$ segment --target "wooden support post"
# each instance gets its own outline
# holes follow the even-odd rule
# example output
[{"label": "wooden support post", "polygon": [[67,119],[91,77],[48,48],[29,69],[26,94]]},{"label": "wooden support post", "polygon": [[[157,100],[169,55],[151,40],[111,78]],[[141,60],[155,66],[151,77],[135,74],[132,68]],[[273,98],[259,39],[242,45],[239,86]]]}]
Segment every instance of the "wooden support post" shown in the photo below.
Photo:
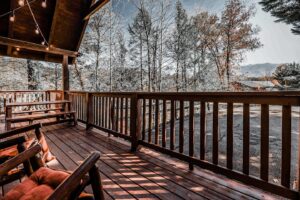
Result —
[{"label": "wooden support post", "polygon": [[94,110],[93,105],[93,97],[92,93],[86,93],[86,103],[87,113],[86,111],[87,117],[87,121],[86,130],[89,130],[90,129],[92,124],[93,124],[93,108]]},{"label": "wooden support post", "polygon": [[11,121],[9,121],[7,120],[8,118],[12,118],[12,107],[8,106],[7,108],[6,106],[5,113],[6,117],[6,130],[10,130],[11,128]]},{"label": "wooden support post", "polygon": [[50,95],[51,95],[50,91],[45,91],[45,101],[50,101],[50,97],[51,99]]},{"label": "wooden support post", "polygon": [[138,99],[137,94],[133,94],[135,95],[132,95],[130,105],[130,126],[131,144],[131,151],[133,152],[137,150],[138,148],[138,143],[140,139],[141,135],[142,113],[142,103],[141,99]]},{"label": "wooden support post", "polygon": [[62,71],[62,75],[63,81],[62,79],[63,85],[64,99],[67,100],[68,100],[68,95],[67,91],[69,91],[69,77],[68,60],[68,56],[66,55],[63,56]]},{"label": "wooden support post", "polygon": [[[300,147],[299,149],[300,145],[300,134],[298,134],[298,180],[297,178],[298,190],[300,196]],[[298,127],[299,129],[297,130],[300,130],[300,122],[298,122]],[[300,121],[300,118],[299,119]]]}]

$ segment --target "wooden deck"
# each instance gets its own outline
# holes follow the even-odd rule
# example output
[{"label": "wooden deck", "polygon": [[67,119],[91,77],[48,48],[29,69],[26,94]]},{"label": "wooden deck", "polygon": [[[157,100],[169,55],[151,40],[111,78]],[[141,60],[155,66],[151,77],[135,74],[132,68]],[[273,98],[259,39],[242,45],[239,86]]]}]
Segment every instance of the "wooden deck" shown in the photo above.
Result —
[{"label": "wooden deck", "polygon": [[[92,131],[87,134],[83,126],[74,127],[64,124],[45,127],[43,129],[52,152],[56,156],[57,160],[51,163],[49,167],[68,170],[73,170],[93,151],[101,151],[101,159],[98,164],[107,199],[203,199],[278,199],[278,196],[273,195],[226,178],[208,171],[197,168],[193,171],[188,171],[188,165],[178,160],[174,159],[153,151],[146,148],[141,148],[137,153],[131,153],[129,144],[113,137],[107,137],[107,134],[99,131]],[[11,187],[7,186],[2,188],[2,194]]]}]

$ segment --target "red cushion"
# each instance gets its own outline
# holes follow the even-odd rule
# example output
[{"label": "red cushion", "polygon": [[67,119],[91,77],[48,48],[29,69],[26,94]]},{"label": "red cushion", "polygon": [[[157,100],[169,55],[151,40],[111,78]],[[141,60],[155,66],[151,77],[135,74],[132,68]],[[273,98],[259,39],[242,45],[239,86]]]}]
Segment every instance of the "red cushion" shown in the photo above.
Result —
[{"label": "red cushion", "polygon": [[47,198],[62,181],[66,179],[69,175],[68,173],[62,171],[58,171],[43,167],[42,167],[34,173],[27,179],[10,190],[4,197],[5,200],[25,200],[29,199],[42,200],[47,199]]}]

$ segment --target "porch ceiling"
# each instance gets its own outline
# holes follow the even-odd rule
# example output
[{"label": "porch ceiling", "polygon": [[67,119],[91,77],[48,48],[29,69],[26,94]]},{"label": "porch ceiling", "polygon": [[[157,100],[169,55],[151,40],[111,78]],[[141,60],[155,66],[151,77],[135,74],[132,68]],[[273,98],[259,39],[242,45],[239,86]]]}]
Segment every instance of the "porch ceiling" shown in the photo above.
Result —
[{"label": "porch ceiling", "polygon": [[[41,35],[34,32],[36,27],[28,6],[25,0],[25,6],[15,11],[15,21],[11,22],[9,19],[10,15],[6,15],[0,18],[0,55],[14,57],[61,63],[64,55],[69,55],[69,63],[73,62],[79,48],[88,20],[87,15],[90,14],[90,9],[94,0],[65,0],[61,1],[55,0],[48,0],[46,9],[41,6],[42,0],[29,0],[30,5],[42,32],[50,48],[46,50],[46,46],[42,45],[43,39]],[[18,0],[1,0],[0,7],[0,16],[19,7]],[[99,0],[99,2],[107,2],[104,0]],[[21,50],[17,51],[17,47]]]}]

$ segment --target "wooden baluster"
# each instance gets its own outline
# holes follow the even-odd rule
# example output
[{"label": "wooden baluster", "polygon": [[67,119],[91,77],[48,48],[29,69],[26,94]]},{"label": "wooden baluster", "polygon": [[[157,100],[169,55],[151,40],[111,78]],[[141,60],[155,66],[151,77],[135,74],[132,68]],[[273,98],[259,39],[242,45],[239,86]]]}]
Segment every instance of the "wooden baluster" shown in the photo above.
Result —
[{"label": "wooden baluster", "polygon": [[159,101],[160,100],[156,99],[155,104],[155,144],[158,145],[159,139],[159,114],[160,116],[159,109]]},{"label": "wooden baluster", "polygon": [[181,100],[180,103],[180,117],[179,124],[180,122],[179,127],[179,153],[183,153],[184,143],[184,101]]},{"label": "wooden baluster", "polygon": [[282,109],[282,150],[281,175],[281,185],[288,188],[290,187],[290,182],[291,162],[291,106],[283,106]]},{"label": "wooden baluster", "polygon": [[129,110],[128,103],[128,98],[125,98],[125,135],[128,135],[128,108]]},{"label": "wooden baluster", "polygon": [[104,126],[102,127],[107,128],[107,108],[108,110],[107,103],[108,99],[106,96],[102,98],[104,98]]},{"label": "wooden baluster", "polygon": [[106,111],[105,116],[105,128],[108,129],[112,129],[111,114],[112,114],[111,111],[112,108],[111,107],[113,103],[112,101],[114,100],[110,97],[108,96],[104,97],[106,98],[105,113]]},{"label": "wooden baluster", "polygon": [[170,124],[170,149],[173,150],[174,150],[175,138],[175,116],[176,118],[175,113],[175,104],[174,100],[171,100],[171,115],[170,119],[171,117]]},{"label": "wooden baluster", "polygon": [[110,107],[109,105],[109,129],[116,131],[117,130],[116,127],[117,129],[116,122],[116,115],[115,115],[116,113],[115,108],[116,102],[116,98],[114,97],[110,98],[109,96]]},{"label": "wooden baluster", "polygon": [[[189,110],[189,155],[190,157],[194,157],[194,101],[190,101],[189,106],[190,107]],[[194,168],[192,163],[189,163],[189,169],[192,170],[194,169],[192,168]]]},{"label": "wooden baluster", "polygon": [[249,129],[250,122],[249,118],[250,114],[249,108],[249,104],[244,104],[243,107],[243,173],[247,175],[249,175],[249,157],[250,139],[250,127]]},{"label": "wooden baluster", "polygon": [[76,95],[77,105],[78,111],[78,115],[79,119],[83,119],[81,117],[80,102],[80,96]]},{"label": "wooden baluster", "polygon": [[97,120],[96,125],[99,126],[100,126],[101,113],[100,108],[101,110],[101,105],[100,103],[101,97],[97,96],[96,95],[94,100],[96,105],[94,106],[96,107],[94,113],[95,113],[95,117]]},{"label": "wooden baluster", "polygon": [[265,104],[263,105],[261,105],[261,149],[260,147],[261,153],[261,161],[260,178],[265,181],[268,181],[269,160],[269,106]]},{"label": "wooden baluster", "polygon": [[146,132],[145,134],[146,124],[146,99],[143,99],[143,117],[142,122],[143,120],[142,129],[142,140],[145,140],[145,136]]},{"label": "wooden baluster", "polygon": [[119,132],[119,110],[120,112],[119,107],[120,109],[119,105],[120,101],[119,103],[119,99],[117,96],[116,107],[116,131]]},{"label": "wooden baluster", "polygon": [[233,103],[228,103],[227,106],[227,167],[228,169],[232,169],[233,165]]},{"label": "wooden baluster", "polygon": [[[13,107],[10,106],[6,107],[6,118],[12,118],[12,108]],[[10,130],[11,128],[11,122],[10,121],[6,121],[6,130]]]},{"label": "wooden baluster", "polygon": [[124,107],[123,109],[124,98],[122,96],[120,104],[120,133],[124,134],[123,129],[124,131],[124,122],[123,119],[124,121],[123,115],[124,115],[123,111]]},{"label": "wooden baluster", "polygon": [[81,118],[87,122],[86,119],[86,115],[84,113],[85,100],[85,96],[81,96],[83,95],[81,93],[80,99],[81,111],[81,115],[82,117]]},{"label": "wooden baluster", "polygon": [[148,142],[151,143],[152,141],[152,99],[149,99],[149,116],[148,121],[149,119],[148,126]]},{"label": "wooden baluster", "polygon": [[166,147],[166,100],[163,100],[163,112],[162,127],[162,147],[166,148],[164,147]]},{"label": "wooden baluster", "polygon": [[213,105],[213,144],[212,148],[213,152],[212,156],[213,164],[218,165],[218,144],[219,136],[218,127],[219,129],[218,122],[218,102],[214,102]]},{"label": "wooden baluster", "polygon": [[200,159],[203,160],[205,159],[205,151],[206,147],[205,149],[206,139],[206,109],[205,102],[201,102],[200,119]]},{"label": "wooden baluster", "polygon": [[95,120],[96,118],[96,123],[95,123],[98,127],[99,125],[99,119],[100,115],[99,110],[100,110],[99,105],[99,96],[95,96],[94,99],[95,104],[94,115]]},{"label": "wooden baluster", "polygon": [[101,101],[100,107],[101,105],[101,127],[104,127],[104,122],[105,116],[104,118],[105,114],[104,115],[105,111],[105,97],[102,96],[100,97],[101,99],[100,103]]},{"label": "wooden baluster", "polygon": [[77,106],[78,118],[79,119],[81,119],[80,108],[80,101],[79,97],[81,97],[76,95]]}]

